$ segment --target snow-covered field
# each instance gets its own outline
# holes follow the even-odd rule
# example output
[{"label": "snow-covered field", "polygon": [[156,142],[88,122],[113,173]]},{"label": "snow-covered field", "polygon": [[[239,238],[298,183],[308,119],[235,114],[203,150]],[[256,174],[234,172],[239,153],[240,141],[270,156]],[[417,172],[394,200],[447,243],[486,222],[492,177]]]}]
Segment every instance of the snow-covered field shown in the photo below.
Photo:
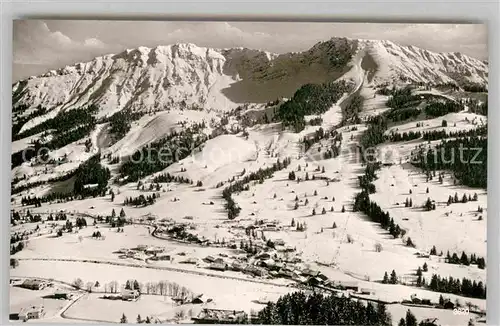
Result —
[{"label": "snow-covered field", "polygon": [[[391,80],[393,72],[440,68],[441,54],[433,55],[434,64],[408,61],[396,62],[395,57],[425,56],[410,47],[400,47],[391,42],[362,42],[363,47],[350,61],[351,68],[342,78],[355,82],[355,88],[322,114],[307,117],[324,119],[320,126],[306,126],[299,134],[283,129],[280,123],[257,124],[211,138],[186,158],[142,179],[146,189],[141,191],[136,182],[109,185],[115,195],[62,202],[44,203],[41,207],[23,206],[19,201],[23,196],[48,194],[51,190],[49,183],[34,187],[13,196],[12,208],[22,214],[42,214],[42,218],[64,211],[72,223],[83,217],[89,225],[71,233],[55,234],[67,222],[26,223],[12,226],[11,234],[29,234],[24,249],[12,255],[20,264],[11,270],[11,277],[43,278],[70,283],[79,278],[86,284],[118,282],[120,288],[130,279],[140,283],[168,281],[211,300],[198,305],[188,304],[176,305],[169,296],[143,294],[138,301],[106,300],[102,291],[83,293],[68,306],[68,301],[42,299],[51,289],[37,291],[11,286],[11,313],[17,313],[22,308],[42,302],[46,307],[45,322],[118,322],[124,312],[131,323],[139,315],[170,323],[188,321],[204,308],[256,311],[262,309],[261,299],[275,301],[282,295],[299,289],[308,269],[319,271],[332,282],[353,282],[361,289],[369,289],[370,294],[356,294],[359,300],[379,300],[387,303],[394,326],[409,308],[419,320],[434,317],[443,325],[465,325],[471,317],[452,314],[452,310],[401,305],[415,295],[436,305],[441,295],[464,306],[470,303],[485,311],[486,300],[436,292],[415,286],[417,268],[427,264],[429,270],[422,273],[428,283],[433,274],[486,283],[486,270],[473,266],[447,264],[442,256],[418,256],[428,253],[434,245],[438,252],[486,256],[487,193],[485,189],[475,189],[455,184],[448,171],[441,184],[437,178],[427,181],[424,174],[407,162],[411,151],[421,144],[434,145],[440,141],[425,143],[421,139],[396,143],[386,142],[378,146],[381,152],[396,154],[391,163],[377,171],[376,192],[369,195],[407,234],[396,239],[362,213],[353,211],[354,198],[360,191],[358,177],[364,174],[365,168],[358,150],[360,138],[367,129],[365,124],[343,126],[335,130],[343,137],[338,157],[325,159],[324,152],[334,144],[331,138],[318,140],[306,153],[302,148],[303,139],[314,135],[319,128],[329,131],[342,121],[341,104],[356,92],[364,98],[360,119],[386,112],[387,97],[375,93],[377,82]],[[236,105],[222,95],[221,91],[237,79],[221,73],[225,58],[219,52],[189,44],[123,51],[114,62],[109,55],[79,66],[93,76],[80,81],[82,88],[94,78],[114,75],[111,68],[121,71],[99,96],[103,108],[99,116],[108,116],[126,106],[140,107],[145,105],[155,109],[132,123],[126,136],[112,144],[107,143],[106,123],[100,123],[87,139],[74,142],[50,153],[52,158],[68,157],[64,163],[57,165],[24,164],[12,170],[12,177],[27,176],[16,187],[47,180],[72,171],[99,151],[114,156],[127,156],[146,145],[192,124],[206,123],[203,133],[209,135]],[[394,124],[385,133],[397,132],[445,130],[451,132],[473,129],[486,122],[486,117],[464,111],[430,119]],[[265,180],[248,182],[249,190],[231,194],[241,211],[236,219],[229,220],[222,191],[229,184],[286,158],[291,158],[291,164]],[[212,261],[218,259],[227,264],[242,263],[254,266],[265,264],[280,271],[290,269],[291,277],[252,274],[247,271],[213,268]],[[59,111],[89,99],[89,93],[79,99],[65,92],[36,100],[35,104],[63,100],[67,104],[31,122],[26,128],[36,125]],[[119,87],[132,87],[127,78],[137,79],[141,65],[149,59],[166,71],[146,68],[148,83],[134,99]],[[185,224],[188,232],[209,244],[190,243],[169,237],[162,229]],[[195,184],[162,183],[159,191],[148,191],[153,178],[163,173],[190,178]],[[66,66],[63,77],[50,73],[45,78],[55,78],[60,91],[64,80],[70,83],[83,72]],[[98,217],[108,217],[123,210],[130,223],[119,230]],[[128,197],[157,195],[155,204],[135,207],[123,205]],[[360,63],[368,53],[379,65],[372,81]],[[262,259],[245,252],[242,247],[249,244],[266,248],[269,257]],[[167,260],[154,260],[154,255],[135,250],[142,245],[161,249]],[[447,205],[448,196],[477,195],[477,201]],[[437,78],[447,82],[450,78],[440,72],[429,72],[425,77],[417,76],[419,81]],[[14,142],[12,152],[24,149],[37,135]],[[382,284],[383,275],[397,271],[399,284]],[[174,78],[173,86],[156,94],[149,89],[168,82],[167,76]],[[132,58],[141,64],[130,71],[123,70],[124,62]],[[436,201],[436,210],[426,211],[422,208],[428,197]],[[174,65],[183,67],[176,78],[172,77]],[[176,106],[158,107],[173,98]],[[231,115],[229,122],[240,127],[238,119]],[[405,207],[406,198],[411,198],[414,207]],[[117,166],[111,166],[112,178],[117,176]],[[184,109],[190,105],[204,107],[200,110]],[[409,236],[416,247],[405,246]],[[450,59],[454,64],[461,59],[453,55]],[[471,65],[479,69],[482,65],[474,60]],[[98,230],[104,239],[92,237]],[[84,143],[88,138],[91,144],[88,150]],[[188,259],[196,260],[195,264],[185,264]],[[442,127],[442,120],[447,120],[447,127]],[[288,178],[293,170],[295,178]]]}]

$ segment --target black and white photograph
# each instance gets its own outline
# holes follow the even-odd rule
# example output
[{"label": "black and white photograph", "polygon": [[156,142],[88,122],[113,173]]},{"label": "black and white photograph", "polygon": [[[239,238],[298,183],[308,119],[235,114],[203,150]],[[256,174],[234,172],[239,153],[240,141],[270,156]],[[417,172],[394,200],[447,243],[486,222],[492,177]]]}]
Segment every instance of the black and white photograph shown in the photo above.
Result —
[{"label": "black and white photograph", "polygon": [[486,325],[488,184],[488,29],[486,24],[338,22],[39,20],[26,19],[13,21],[12,97],[9,320],[14,323],[104,323],[446,326]]}]

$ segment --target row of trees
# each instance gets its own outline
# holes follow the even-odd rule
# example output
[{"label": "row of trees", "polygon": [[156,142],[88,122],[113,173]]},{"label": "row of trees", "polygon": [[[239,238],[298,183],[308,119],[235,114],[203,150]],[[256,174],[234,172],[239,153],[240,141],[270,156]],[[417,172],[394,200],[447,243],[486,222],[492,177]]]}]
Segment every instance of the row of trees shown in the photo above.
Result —
[{"label": "row of trees", "polygon": [[[487,136],[487,127],[488,126],[484,125],[477,128],[469,130],[463,130],[452,132],[447,132],[444,130],[427,131],[422,134],[421,135],[424,140],[429,141],[438,140],[448,138],[456,138],[474,136]],[[419,133],[421,132],[416,132]]]},{"label": "row of trees", "polygon": [[222,193],[223,198],[226,200],[225,208],[228,212],[228,219],[234,219],[238,216],[241,209],[234,201],[231,195],[236,192],[246,191],[250,189],[248,183],[252,181],[258,181],[259,183],[263,183],[264,179],[271,178],[274,172],[279,171],[288,167],[291,162],[291,158],[286,158],[282,161],[278,160],[271,167],[265,168],[261,168],[257,171],[249,174],[245,176],[241,179],[233,183],[225,188]]},{"label": "row of trees", "polygon": [[360,177],[360,184],[362,191],[355,196],[353,211],[355,212],[359,211],[365,214],[374,222],[378,223],[383,229],[388,230],[391,235],[396,238],[405,233],[394,221],[390,216],[388,212],[384,212],[381,207],[369,198],[369,194],[375,192],[375,187],[372,182],[376,178],[375,171],[380,168],[380,163],[367,163],[365,170],[365,175]]},{"label": "row of trees", "polygon": [[[482,257],[478,257],[473,253],[472,253],[469,258],[466,253],[463,251],[460,257],[454,252],[452,255],[448,250],[446,257],[446,262],[452,264],[457,264],[464,265],[468,266],[472,264],[477,264],[479,269],[484,269],[486,264],[485,263],[485,259]],[[431,248],[431,255],[436,253],[435,248],[434,246],[432,250]]]},{"label": "row of trees", "polygon": [[151,195],[146,196],[142,195],[142,194],[136,197],[129,197],[125,198],[124,203],[124,205],[139,207],[137,206],[143,206],[153,205],[156,201],[157,197],[159,197],[159,194],[154,193]]}]

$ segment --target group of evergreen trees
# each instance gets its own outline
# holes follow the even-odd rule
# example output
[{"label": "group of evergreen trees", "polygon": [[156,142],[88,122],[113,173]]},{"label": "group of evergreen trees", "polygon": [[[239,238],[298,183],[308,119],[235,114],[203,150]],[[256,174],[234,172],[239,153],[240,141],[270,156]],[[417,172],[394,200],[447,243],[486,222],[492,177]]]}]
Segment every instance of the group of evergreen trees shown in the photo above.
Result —
[{"label": "group of evergreen trees", "polygon": [[387,128],[387,121],[385,117],[381,116],[370,117],[368,121],[368,128],[362,135],[360,139],[360,148],[362,155],[362,159],[371,162],[375,161],[377,157],[373,157],[373,154],[368,152],[368,149],[373,148],[377,145],[383,143],[386,138],[384,134]]},{"label": "group of evergreen trees", "polygon": [[157,197],[159,197],[160,196],[155,193],[151,195],[146,196],[142,195],[142,194],[136,197],[129,197],[125,198],[124,203],[124,205],[135,206],[135,207],[142,206],[144,207],[149,205],[153,205],[156,201]]},{"label": "group of evergreen trees", "polygon": [[248,183],[252,181],[259,181],[259,183],[263,183],[264,179],[271,178],[274,172],[287,168],[291,162],[291,158],[285,158],[282,162],[278,159],[271,167],[265,168],[261,168],[257,171],[249,174],[245,176],[241,179],[233,183],[225,188],[222,193],[222,197],[226,200],[225,208],[228,212],[228,218],[232,219],[236,218],[241,210],[241,208],[236,204],[231,195],[236,192],[246,191],[250,189]]},{"label": "group of evergreen trees", "polygon": [[428,104],[426,106],[424,110],[425,114],[430,117],[437,117],[445,115],[449,113],[458,112],[464,110],[465,107],[460,103],[458,103],[453,101],[448,100],[444,101],[435,101]]},{"label": "group of evergreen trees", "polygon": [[440,277],[439,275],[433,274],[429,283],[426,287],[427,289],[438,292],[449,293],[469,297],[484,299],[486,298],[486,287],[482,281],[477,282],[464,278],[461,281],[459,278],[447,277]]},{"label": "group of evergreen trees", "polygon": [[[96,154],[78,167],[75,174],[75,179],[73,192],[74,196],[82,198],[93,196],[93,197],[105,195],[106,188],[111,175],[109,169],[101,165],[100,162],[101,157],[100,154]],[[90,187],[88,185],[97,185]]]},{"label": "group of evergreen trees", "polygon": [[419,131],[410,131],[408,132],[398,133],[396,132],[386,136],[386,140],[393,142],[407,141],[421,138],[423,134]]},{"label": "group of evergreen trees", "polygon": [[488,92],[486,85],[484,85],[477,83],[471,82],[467,82],[462,85],[463,90],[467,92]]},{"label": "group of evergreen trees", "polygon": [[394,88],[389,92],[391,96],[386,103],[387,106],[394,109],[400,109],[407,108],[413,106],[417,106],[421,101],[420,95],[413,95],[411,87],[404,87],[406,88],[398,89]]},{"label": "group of evergreen trees", "polygon": [[134,112],[130,109],[124,109],[112,115],[109,119],[109,131],[115,139],[120,139],[124,137],[129,131],[131,126],[131,122],[140,119],[144,113],[142,112]]},{"label": "group of evergreen trees", "polygon": [[426,172],[441,170],[451,170],[457,179],[463,184],[468,186],[486,188],[487,186],[487,137],[474,137],[465,137],[449,140],[444,140],[434,149],[428,149],[420,148],[417,152],[412,160],[412,164],[423,169]]},{"label": "group of evergreen trees", "polygon": [[485,259],[482,257],[478,257],[474,254],[471,254],[469,258],[464,251],[462,253],[459,259],[457,253],[450,254],[448,250],[446,257],[446,262],[452,264],[456,264],[468,266],[471,264],[477,264],[479,269],[484,269],[485,267]]},{"label": "group of evergreen trees", "polygon": [[349,124],[357,124],[361,123],[361,119],[359,117],[359,112],[361,112],[364,99],[357,92],[350,97],[348,104],[342,106],[342,119],[341,126]]},{"label": "group of evergreen trees", "polygon": [[470,201],[476,201],[478,200],[478,196],[476,192],[472,197],[469,193],[468,197],[465,192],[460,200],[458,194],[456,191],[454,196],[449,195],[447,203],[447,205],[451,205],[453,203],[466,203]]},{"label": "group of evergreen trees", "polygon": [[394,122],[399,122],[418,117],[421,113],[421,111],[419,108],[409,107],[407,108],[396,108],[392,109],[386,113],[384,113],[384,117],[385,116],[389,119]]},{"label": "group of evergreen trees", "polygon": [[198,147],[205,142],[209,138],[200,131],[204,128],[204,123],[199,123],[188,127],[180,132],[173,132],[166,137],[148,144],[135,152],[132,155],[129,159],[121,164],[119,171],[122,178],[128,177],[125,182],[134,182],[146,176],[162,170],[174,163],[179,161],[190,155],[194,149]]},{"label": "group of evergreen trees", "polygon": [[173,182],[178,183],[193,184],[193,180],[183,176],[174,176],[167,172],[156,176],[153,178],[153,182],[158,184],[159,183],[169,183]]},{"label": "group of evergreen trees", "polygon": [[20,241],[16,244],[11,244],[10,249],[10,255],[13,255],[18,252],[23,250],[25,247],[25,243],[22,241]]},{"label": "group of evergreen trees", "polygon": [[268,325],[272,324],[291,325],[385,325],[391,325],[391,318],[384,304],[373,304],[369,302],[365,304],[361,301],[348,298],[344,296],[339,297],[334,294],[326,296],[320,293],[315,292],[311,294],[307,294],[303,292],[294,292],[281,297],[275,302],[269,302],[266,307],[259,312],[255,324],[263,324]]},{"label": "group of evergreen trees", "polygon": [[349,91],[351,87],[344,81],[338,82],[329,82],[322,84],[308,84],[304,85],[295,92],[292,98],[280,105],[274,118],[277,121],[281,121],[284,127],[290,127],[294,128],[295,132],[299,132],[304,129],[306,123],[304,118],[306,115],[321,114],[325,112],[335,103],[341,98],[344,93]]},{"label": "group of evergreen trees", "polygon": [[384,276],[382,282],[384,284],[397,284],[398,282],[398,278],[396,273],[395,270],[392,270],[390,277],[389,276],[387,272],[384,273]]}]

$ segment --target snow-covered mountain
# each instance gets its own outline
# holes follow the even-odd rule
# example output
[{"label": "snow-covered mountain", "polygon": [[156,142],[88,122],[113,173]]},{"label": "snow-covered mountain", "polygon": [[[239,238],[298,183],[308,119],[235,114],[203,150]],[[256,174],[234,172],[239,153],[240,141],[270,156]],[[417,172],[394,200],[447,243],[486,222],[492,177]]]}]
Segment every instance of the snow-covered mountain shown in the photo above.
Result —
[{"label": "snow-covered mountain", "polygon": [[437,53],[411,46],[401,46],[389,41],[333,38],[317,44],[307,51],[277,55],[262,51],[241,48],[227,49],[215,49],[200,47],[193,44],[177,44],[152,48],[140,47],[117,54],[98,57],[89,62],[75,64],[15,83],[13,87],[13,106],[41,107],[47,108],[48,113],[30,120],[22,127],[21,132],[32,127],[62,111],[95,103],[99,108],[98,117],[104,117],[126,108],[133,110],[152,111],[194,106],[206,109],[226,110],[244,102],[266,102],[281,96],[289,96],[304,83],[321,82],[348,76],[353,67],[361,65],[363,70],[370,72],[371,82],[378,84],[405,81],[440,83],[469,81],[487,85],[488,67],[486,63],[459,53]]}]

